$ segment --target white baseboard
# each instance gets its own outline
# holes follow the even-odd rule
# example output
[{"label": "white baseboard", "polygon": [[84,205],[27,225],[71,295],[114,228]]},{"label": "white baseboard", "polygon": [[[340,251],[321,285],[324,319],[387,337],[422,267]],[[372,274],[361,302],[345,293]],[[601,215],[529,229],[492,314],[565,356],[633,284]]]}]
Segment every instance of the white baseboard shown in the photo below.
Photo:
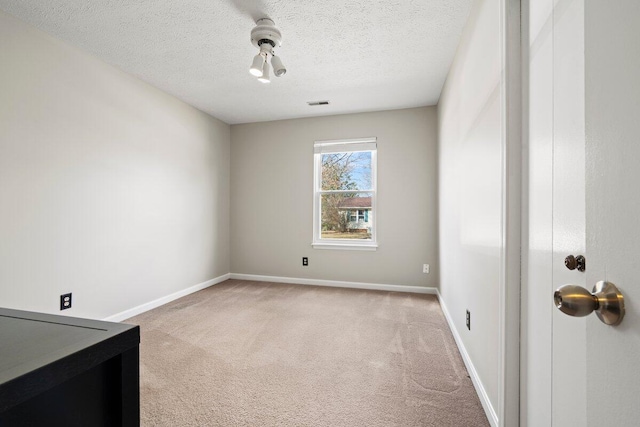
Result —
[{"label": "white baseboard", "polygon": [[103,319],[104,321],[119,322],[145,312],[170,302],[177,299],[217,284],[229,279],[231,274],[226,274],[171,294],[118,313]]},{"label": "white baseboard", "polygon": [[473,384],[479,397],[481,403],[489,421],[492,427],[496,427],[500,426],[497,414],[490,401],[485,388],[476,370],[464,345],[460,335],[451,317],[443,299],[438,291],[437,293],[441,308],[448,323],[464,362]]},{"label": "white baseboard", "polygon": [[321,286],[347,288],[376,290],[428,294],[437,294],[437,288],[429,287],[409,286],[403,285],[381,284],[358,282],[338,281],[303,278],[298,278],[258,275],[232,273],[230,279],[283,283]]}]

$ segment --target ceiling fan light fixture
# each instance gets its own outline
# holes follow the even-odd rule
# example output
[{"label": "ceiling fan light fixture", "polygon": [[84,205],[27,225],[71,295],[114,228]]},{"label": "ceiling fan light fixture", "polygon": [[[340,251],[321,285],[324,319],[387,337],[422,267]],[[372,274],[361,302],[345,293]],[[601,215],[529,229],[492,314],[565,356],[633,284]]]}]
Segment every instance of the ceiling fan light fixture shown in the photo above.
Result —
[{"label": "ceiling fan light fixture", "polygon": [[275,57],[273,50],[275,48],[281,46],[282,36],[279,30],[275,27],[275,23],[270,18],[261,18],[256,21],[256,26],[251,32],[251,41],[254,46],[260,49],[260,53],[254,58],[253,63],[250,69],[250,73],[258,78],[261,83],[270,83],[270,72],[269,67],[273,66],[273,71],[276,77],[282,77],[287,71],[279,57]]},{"label": "ceiling fan light fixture", "polygon": [[257,77],[261,77],[263,73],[263,67],[265,62],[265,58],[260,54],[258,54],[254,57],[252,65],[249,70],[251,74]]}]

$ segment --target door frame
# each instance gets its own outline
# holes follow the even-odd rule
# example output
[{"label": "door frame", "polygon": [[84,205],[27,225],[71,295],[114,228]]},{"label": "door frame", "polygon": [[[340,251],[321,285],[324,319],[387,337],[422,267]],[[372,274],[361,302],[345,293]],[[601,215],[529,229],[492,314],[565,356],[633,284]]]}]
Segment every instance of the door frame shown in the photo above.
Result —
[{"label": "door frame", "polygon": [[503,200],[502,205],[504,221],[502,225],[503,245],[499,310],[500,340],[499,381],[498,418],[500,426],[519,426],[520,418],[520,339],[522,270],[527,267],[522,264],[523,257],[522,244],[526,239],[526,224],[525,211],[527,193],[523,185],[526,181],[525,169],[527,152],[525,142],[526,119],[523,102],[526,98],[524,91],[525,74],[527,67],[523,65],[524,42],[523,29],[527,29],[522,11],[528,0],[504,0],[501,2],[502,60],[504,68],[504,86],[502,103],[503,141],[503,165],[502,170]]}]

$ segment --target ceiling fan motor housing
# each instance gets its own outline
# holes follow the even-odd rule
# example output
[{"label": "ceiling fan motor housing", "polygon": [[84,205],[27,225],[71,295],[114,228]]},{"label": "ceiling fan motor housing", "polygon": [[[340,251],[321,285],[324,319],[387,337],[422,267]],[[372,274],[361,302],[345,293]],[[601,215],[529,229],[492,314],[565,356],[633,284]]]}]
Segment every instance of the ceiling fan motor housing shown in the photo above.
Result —
[{"label": "ceiling fan motor housing", "polygon": [[254,46],[260,48],[261,45],[268,42],[272,47],[281,46],[282,38],[280,31],[275,26],[275,22],[268,18],[262,18],[256,21],[256,27],[251,32],[251,41]]}]

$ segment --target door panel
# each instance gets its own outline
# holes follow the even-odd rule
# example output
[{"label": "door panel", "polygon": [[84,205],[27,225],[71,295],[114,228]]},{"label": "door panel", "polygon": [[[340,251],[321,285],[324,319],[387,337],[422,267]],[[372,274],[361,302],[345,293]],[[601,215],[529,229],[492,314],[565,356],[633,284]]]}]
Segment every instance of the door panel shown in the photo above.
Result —
[{"label": "door panel", "polygon": [[[568,270],[563,263],[567,255],[585,255],[585,200],[585,134],[584,111],[585,106],[584,85],[584,0],[556,0],[553,11],[553,229],[552,287],[547,292],[547,303],[552,304],[553,291],[564,283],[585,286],[585,274],[576,270]],[[584,319],[570,317],[553,308],[552,315],[552,426],[584,426],[586,422],[586,328]]]},{"label": "door panel", "polygon": [[636,0],[585,0],[585,71],[586,163],[587,191],[586,195],[587,217],[587,280],[589,290],[598,280],[607,280],[618,286],[625,298],[626,314],[621,324],[615,327],[604,325],[592,314],[586,319],[587,345],[587,372],[592,373],[587,380],[588,426],[637,426],[640,419],[640,370],[639,366],[640,346],[640,261],[640,192],[637,187],[640,181],[640,3]]},{"label": "door panel", "polygon": [[[528,242],[525,315],[524,381],[521,426],[636,426],[640,417],[639,392],[640,312],[640,204],[640,89],[640,3],[636,0],[543,0],[529,3],[529,128]],[[564,284],[578,284],[590,290],[601,279],[617,285],[625,296],[626,315],[621,324],[615,327],[602,324],[593,313],[585,318],[571,318],[549,307],[554,289]],[[569,254],[586,256],[586,273],[564,269],[563,258]]]}]

